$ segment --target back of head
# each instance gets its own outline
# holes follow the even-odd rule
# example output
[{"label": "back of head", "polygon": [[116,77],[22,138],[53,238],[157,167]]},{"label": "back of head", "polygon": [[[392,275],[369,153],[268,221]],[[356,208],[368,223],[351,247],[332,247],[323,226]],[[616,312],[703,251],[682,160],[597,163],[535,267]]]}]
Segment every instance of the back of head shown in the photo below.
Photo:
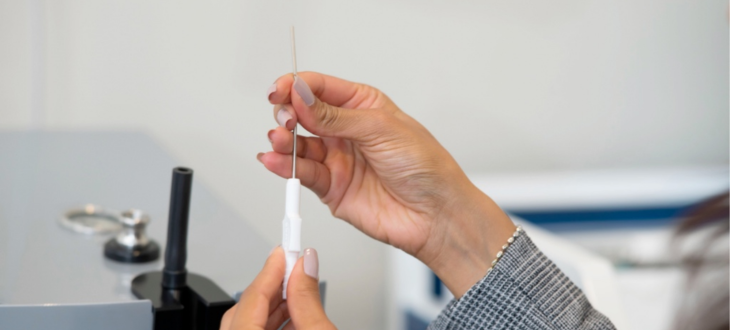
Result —
[{"label": "back of head", "polygon": [[675,325],[675,330],[726,330],[730,328],[730,283],[729,260],[730,256],[728,235],[729,221],[729,204],[730,194],[726,192],[709,199],[694,208],[678,226],[675,244],[687,277],[683,297],[676,314]]}]

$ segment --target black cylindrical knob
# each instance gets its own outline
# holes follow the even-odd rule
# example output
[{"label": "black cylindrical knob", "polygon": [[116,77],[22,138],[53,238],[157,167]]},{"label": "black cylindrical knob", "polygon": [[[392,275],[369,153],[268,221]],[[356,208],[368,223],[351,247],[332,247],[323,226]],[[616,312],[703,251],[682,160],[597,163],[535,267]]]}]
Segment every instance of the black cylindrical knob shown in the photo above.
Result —
[{"label": "black cylindrical knob", "polygon": [[168,227],[167,241],[165,255],[165,263],[163,272],[162,287],[169,289],[178,289],[186,286],[186,271],[185,267],[189,209],[190,205],[193,170],[182,167],[178,167],[173,169],[171,194]]}]

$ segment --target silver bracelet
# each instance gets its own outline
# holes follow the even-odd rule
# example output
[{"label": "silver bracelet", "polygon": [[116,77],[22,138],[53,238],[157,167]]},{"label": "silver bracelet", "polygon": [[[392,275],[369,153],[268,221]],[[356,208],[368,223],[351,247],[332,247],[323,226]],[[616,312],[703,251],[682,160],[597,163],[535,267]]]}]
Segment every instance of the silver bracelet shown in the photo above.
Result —
[{"label": "silver bracelet", "polygon": [[491,262],[491,266],[490,267],[487,271],[487,275],[492,271],[496,264],[504,254],[506,250],[523,231],[524,230],[520,227],[522,226],[517,226],[515,231],[512,235],[512,236],[508,238],[507,243],[502,246],[501,251],[498,252],[495,259]]}]

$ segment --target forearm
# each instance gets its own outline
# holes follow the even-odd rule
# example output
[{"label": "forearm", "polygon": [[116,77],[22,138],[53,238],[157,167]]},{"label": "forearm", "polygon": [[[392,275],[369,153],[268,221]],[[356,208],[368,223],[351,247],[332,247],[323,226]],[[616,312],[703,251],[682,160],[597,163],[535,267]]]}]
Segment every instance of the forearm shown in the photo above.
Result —
[{"label": "forearm", "polygon": [[483,278],[497,254],[515,230],[515,226],[507,215],[486,195],[469,183],[463,190],[459,197],[454,199],[447,211],[439,215],[438,222],[449,224],[438,229],[442,232],[431,235],[437,239],[431,242],[431,249],[437,251],[432,257],[419,258],[434,271],[456,298],[460,297],[471,287]]},{"label": "forearm", "polygon": [[428,329],[556,329],[602,329],[609,330],[615,328],[607,318],[593,308],[579,288],[574,285],[532,242],[523,231],[510,245],[493,269],[459,299],[454,299]]}]

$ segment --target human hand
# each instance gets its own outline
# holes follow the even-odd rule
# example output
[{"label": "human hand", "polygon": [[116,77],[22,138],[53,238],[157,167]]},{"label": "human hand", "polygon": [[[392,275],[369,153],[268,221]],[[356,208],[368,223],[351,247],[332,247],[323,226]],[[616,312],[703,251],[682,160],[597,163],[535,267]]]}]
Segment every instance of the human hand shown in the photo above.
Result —
[{"label": "human hand", "polygon": [[260,273],[242,294],[238,303],[228,310],[223,316],[220,329],[227,330],[279,329],[284,322],[291,318],[291,322],[287,323],[285,330],[297,329],[301,330],[314,329],[336,329],[326,316],[320,298],[318,278],[318,257],[315,249],[306,249],[303,256],[297,262],[291,275],[287,291],[287,301],[282,300],[282,286],[285,270],[285,260],[283,250],[278,247],[273,250]]},{"label": "human hand", "polygon": [[312,72],[301,72],[296,79],[291,74],[280,77],[270,89],[269,100],[275,106],[274,115],[281,126],[267,133],[274,151],[256,156],[267,169],[285,178],[291,175],[292,130],[297,122],[318,137],[298,137],[297,177],[303,185],[314,191],[329,208],[334,216],[345,220],[369,236],[399,248],[419,259],[435,271],[449,289],[458,297],[485,275],[491,261],[514,230],[514,226],[506,215],[484,194],[471,183],[453,158],[422,125],[399,109],[387,96],[375,88]]}]

